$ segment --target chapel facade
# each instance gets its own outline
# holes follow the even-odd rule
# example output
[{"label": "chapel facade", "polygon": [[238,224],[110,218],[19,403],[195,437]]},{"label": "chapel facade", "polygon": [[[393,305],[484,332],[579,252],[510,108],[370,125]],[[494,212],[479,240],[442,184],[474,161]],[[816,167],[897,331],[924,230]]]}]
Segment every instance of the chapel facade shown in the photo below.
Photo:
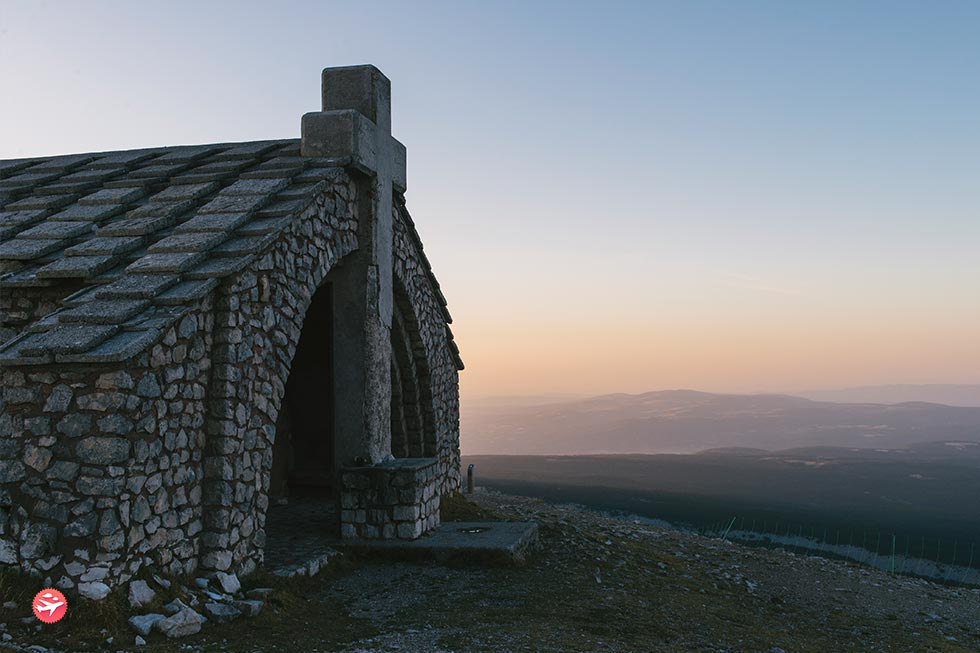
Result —
[{"label": "chapel facade", "polygon": [[323,70],[323,110],[302,116],[302,139],[177,147],[0,161],[0,563],[51,579],[54,586],[84,593],[99,584],[113,588],[147,565],[171,573],[250,572],[263,563],[268,513],[293,501],[319,501],[343,539],[414,539],[439,526],[439,497],[460,489],[458,372],[464,368],[448,324],[452,321],[406,205],[406,149],[390,135],[390,81],[371,65]]}]

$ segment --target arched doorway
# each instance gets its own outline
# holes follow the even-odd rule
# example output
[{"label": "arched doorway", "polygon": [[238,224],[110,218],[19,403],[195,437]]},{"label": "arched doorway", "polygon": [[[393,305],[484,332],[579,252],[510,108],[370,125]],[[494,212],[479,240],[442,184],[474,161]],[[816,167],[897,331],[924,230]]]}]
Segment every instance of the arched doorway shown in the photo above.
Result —
[{"label": "arched doorway", "polygon": [[[332,284],[328,282],[320,286],[314,294],[304,318],[300,336],[291,365],[277,421],[270,477],[267,528],[270,548],[289,547],[292,535],[313,530],[334,534],[339,527],[336,505],[335,441],[334,342],[334,294]],[[266,555],[280,560],[283,552],[267,550]]]}]

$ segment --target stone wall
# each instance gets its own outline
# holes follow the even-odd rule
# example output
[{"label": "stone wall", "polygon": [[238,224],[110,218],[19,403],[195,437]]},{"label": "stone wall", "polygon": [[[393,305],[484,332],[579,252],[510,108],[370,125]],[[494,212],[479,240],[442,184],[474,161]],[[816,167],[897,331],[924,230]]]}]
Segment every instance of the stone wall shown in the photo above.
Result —
[{"label": "stone wall", "polygon": [[122,367],[101,366],[8,368],[2,372],[3,389],[0,425],[0,562],[47,577],[60,589],[77,589],[85,596],[100,596],[115,582],[126,580],[147,562],[171,573],[191,573],[197,568],[197,534],[202,530],[202,469],[206,388],[213,321],[210,300],[206,298],[182,311],[180,319],[164,333],[160,342]]},{"label": "stone wall", "polygon": [[404,205],[404,198],[396,198],[394,217],[394,274],[396,293],[403,292],[411,309],[411,316],[418,331],[417,336],[426,364],[431,401],[436,451],[439,467],[439,494],[457,492],[460,487],[459,412],[458,372],[462,367],[448,324],[449,316],[444,299],[425,256],[413,222]]}]

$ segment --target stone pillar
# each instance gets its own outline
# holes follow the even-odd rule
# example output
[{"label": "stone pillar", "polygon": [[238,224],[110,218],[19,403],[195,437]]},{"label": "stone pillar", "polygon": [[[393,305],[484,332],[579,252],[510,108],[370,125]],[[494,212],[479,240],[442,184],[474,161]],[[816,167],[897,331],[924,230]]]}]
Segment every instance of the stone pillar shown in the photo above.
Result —
[{"label": "stone pillar", "polygon": [[335,300],[335,322],[334,339],[336,403],[335,422],[336,466],[374,464],[391,459],[390,394],[393,247],[392,202],[393,187],[405,191],[405,147],[391,137],[390,82],[378,69],[367,65],[324,69],[322,76],[322,111],[303,115],[301,153],[305,156],[338,158],[353,171],[363,173],[358,183],[358,251],[344,259],[343,265],[331,274]]}]

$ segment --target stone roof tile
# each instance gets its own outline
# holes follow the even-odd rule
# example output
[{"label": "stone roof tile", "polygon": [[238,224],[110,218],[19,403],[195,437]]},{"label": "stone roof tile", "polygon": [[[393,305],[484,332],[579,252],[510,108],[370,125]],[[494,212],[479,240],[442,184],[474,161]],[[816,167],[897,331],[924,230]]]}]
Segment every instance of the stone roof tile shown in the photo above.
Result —
[{"label": "stone roof tile", "polygon": [[179,319],[190,311],[190,307],[184,305],[179,306],[152,306],[143,311],[125,322],[122,326],[124,330],[130,330],[165,329],[173,324]]},{"label": "stone roof tile", "polygon": [[184,278],[192,280],[214,278],[220,278],[241,270],[250,262],[252,256],[247,256],[215,258],[208,260],[189,270],[184,274]]},{"label": "stone roof tile", "polygon": [[191,232],[189,233],[175,233],[156,242],[148,248],[148,253],[166,253],[203,252],[209,250],[226,239],[227,235],[221,232]]},{"label": "stone roof tile", "polygon": [[219,145],[203,145],[199,146],[183,146],[175,148],[163,154],[154,161],[156,163],[188,163],[215,154],[219,153],[229,148],[229,146]]},{"label": "stone roof tile", "polygon": [[62,177],[58,180],[60,183],[81,181],[90,182],[104,182],[125,171],[126,168],[115,167],[117,168],[99,169],[84,168]]},{"label": "stone roof tile", "polygon": [[58,172],[43,172],[39,173],[23,172],[23,173],[0,179],[0,188],[9,189],[33,188],[45,183],[56,179],[60,176]]},{"label": "stone roof tile", "polygon": [[95,296],[100,299],[147,299],[155,296],[178,282],[179,276],[175,274],[147,274],[145,275],[127,275],[114,282],[95,289]]},{"label": "stone roof tile", "polygon": [[269,141],[236,145],[222,152],[214,157],[216,160],[247,159],[253,159],[272,150],[281,147],[281,142]]},{"label": "stone roof tile", "polygon": [[188,212],[195,206],[195,202],[189,199],[174,201],[151,201],[135,208],[126,213],[126,218],[159,217],[176,217]]},{"label": "stone roof tile", "polygon": [[161,152],[160,150],[137,150],[133,151],[127,151],[110,153],[100,157],[89,163],[86,167],[92,169],[119,169],[145,161],[153,157]]},{"label": "stone roof tile", "polygon": [[77,154],[73,155],[62,155],[37,164],[31,167],[31,172],[50,171],[62,171],[73,168],[92,161],[96,159],[98,155],[92,154]]},{"label": "stone roof tile", "polygon": [[[64,306],[69,307],[77,306],[92,300],[96,298],[96,293],[100,287],[98,286],[87,286],[63,299],[59,302]],[[56,311],[45,318],[53,316],[57,319],[60,315]]]},{"label": "stone roof tile", "polygon": [[199,214],[219,213],[223,214],[232,213],[251,213],[257,210],[268,201],[266,195],[238,195],[221,193],[198,210]]},{"label": "stone roof tile", "polygon": [[42,210],[34,210],[36,211],[0,212],[0,242],[10,239],[19,232],[24,230],[42,221],[46,212]]},{"label": "stone roof tile", "polygon": [[39,162],[41,160],[33,159],[21,159],[19,160],[12,160],[0,161],[0,177],[10,176],[16,172]]},{"label": "stone roof tile", "polygon": [[291,199],[293,200],[276,201],[264,207],[255,215],[259,218],[275,217],[289,215],[295,215],[303,211],[309,205],[310,199]]},{"label": "stone roof tile", "polygon": [[42,347],[37,354],[26,354],[22,348],[25,342],[30,344],[35,342],[35,334],[25,332],[0,346],[0,365],[30,365],[48,363],[54,360],[54,354]]},{"label": "stone roof tile", "polygon": [[157,342],[163,335],[162,330],[150,329],[138,331],[124,331],[117,334],[91,349],[82,353],[68,354],[57,354],[55,358],[60,363],[107,363],[127,360]]},{"label": "stone roof tile", "polygon": [[36,272],[43,266],[32,266],[0,276],[0,288],[16,288],[47,287],[55,284],[52,280],[37,279]]},{"label": "stone roof tile", "polygon": [[102,182],[94,181],[66,181],[63,177],[55,182],[44,187],[44,193],[52,195],[75,195],[73,196],[83,195],[99,187]]},{"label": "stone roof tile", "polygon": [[77,353],[90,349],[120,330],[118,325],[59,325],[52,329],[42,333],[30,334],[17,348],[20,353],[27,356],[42,356],[46,354],[71,353]]},{"label": "stone roof tile", "polygon": [[147,178],[164,178],[173,176],[189,168],[188,164],[181,163],[168,165],[162,164],[155,160],[152,165],[134,170],[128,173],[128,177],[132,179]]},{"label": "stone roof tile", "polygon": [[195,216],[177,227],[175,232],[219,232],[225,234],[245,223],[249,218],[251,214],[246,212],[238,213],[226,213],[200,214]]},{"label": "stone roof tile", "polygon": [[228,196],[242,195],[247,196],[267,196],[270,194],[278,193],[289,186],[290,182],[288,178],[277,177],[266,179],[243,179],[234,183],[222,191],[221,195]]},{"label": "stone roof tile", "polygon": [[59,238],[53,239],[36,240],[15,238],[0,244],[0,260],[33,260],[61,249],[68,241]]},{"label": "stone roof tile", "polygon": [[[258,254],[275,240],[276,234],[270,230],[258,235],[253,235],[239,236],[228,240],[216,247],[211,252],[212,256],[217,257],[234,257],[251,254]],[[289,220],[286,218],[281,218],[280,221]]]},{"label": "stone roof tile", "polygon": [[92,255],[90,256],[67,256],[50,263],[40,268],[37,272],[37,278],[42,279],[71,278],[88,278],[104,272],[114,266],[119,259],[111,255]]},{"label": "stone roof tile", "polygon": [[142,218],[126,218],[110,222],[102,227],[96,232],[96,236],[145,236],[158,231],[175,223],[175,217],[146,217]]},{"label": "stone roof tile", "polygon": [[100,222],[121,212],[125,208],[121,205],[102,205],[84,206],[76,204],[68,207],[48,218],[49,221],[85,221]]},{"label": "stone roof tile", "polygon": [[83,206],[96,205],[108,205],[123,204],[137,200],[143,196],[143,192],[139,189],[125,188],[107,188],[78,199],[78,204]]},{"label": "stone roof tile", "polygon": [[65,253],[70,257],[100,255],[114,255],[123,254],[139,248],[144,242],[143,238],[138,236],[108,237],[103,236],[90,239],[66,249]]},{"label": "stone roof tile", "polygon": [[56,238],[74,238],[94,231],[95,227],[89,222],[46,221],[19,233],[18,238],[37,240],[42,240]]},{"label": "stone roof tile", "polygon": [[148,199],[152,202],[172,202],[184,200],[194,200],[208,195],[219,189],[219,184],[212,182],[206,182],[204,183],[177,185],[171,186],[157,193]]},{"label": "stone roof tile", "polygon": [[182,282],[153,298],[153,302],[158,305],[171,306],[183,305],[201,298],[217,286],[218,281],[215,277],[203,280],[195,280]]},{"label": "stone roof tile", "polygon": [[150,304],[147,300],[116,299],[107,300],[97,299],[96,300],[62,311],[59,318],[60,323],[114,324],[118,325],[138,314]]},{"label": "stone roof tile", "polygon": [[182,272],[201,262],[205,257],[204,252],[189,252],[187,253],[150,253],[138,259],[126,268],[128,272],[143,273],[170,272]]},{"label": "stone roof tile", "polygon": [[72,203],[75,198],[70,195],[56,195],[43,195],[28,197],[5,205],[4,209],[8,211],[13,211],[37,209],[54,210]]},{"label": "stone roof tile", "polygon": [[[283,228],[292,221],[292,214],[286,214],[275,217],[262,218],[260,213],[256,217],[236,230],[236,234],[243,236],[248,236],[270,234],[277,232]],[[220,247],[215,249],[215,254],[219,254],[222,251]]]}]

